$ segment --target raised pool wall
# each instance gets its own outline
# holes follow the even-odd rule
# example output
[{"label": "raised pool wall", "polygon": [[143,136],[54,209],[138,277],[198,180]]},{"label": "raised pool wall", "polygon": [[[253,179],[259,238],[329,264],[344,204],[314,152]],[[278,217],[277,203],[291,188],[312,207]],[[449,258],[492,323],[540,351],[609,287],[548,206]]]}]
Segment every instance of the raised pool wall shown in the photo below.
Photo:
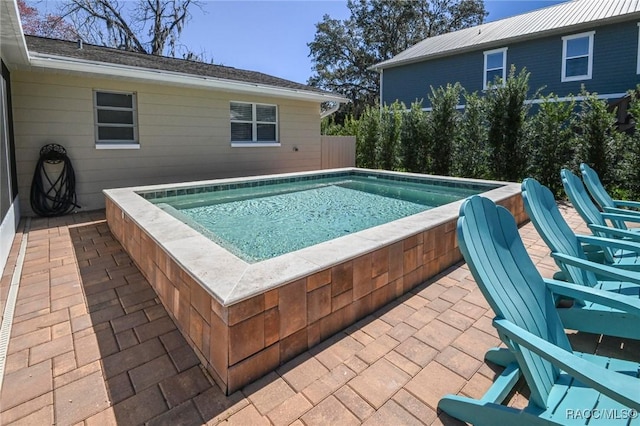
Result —
[{"label": "raised pool wall", "polygon": [[[152,205],[135,192],[157,187],[106,190],[106,217],[111,231],[155,290],[167,311],[212,377],[226,393],[230,394],[402,295],[461,260],[455,233],[460,201],[387,224],[256,264],[246,264],[171,216]],[[482,194],[509,209],[519,224],[527,220],[518,184],[500,182],[504,185]]]}]

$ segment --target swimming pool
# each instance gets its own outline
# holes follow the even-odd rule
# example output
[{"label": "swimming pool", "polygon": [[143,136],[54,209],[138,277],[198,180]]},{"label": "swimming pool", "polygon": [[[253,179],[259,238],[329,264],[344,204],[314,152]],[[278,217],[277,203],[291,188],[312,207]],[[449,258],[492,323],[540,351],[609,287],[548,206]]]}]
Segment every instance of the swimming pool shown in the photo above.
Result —
[{"label": "swimming pool", "polygon": [[391,180],[381,176],[350,173],[341,176],[242,188],[222,189],[212,192],[153,197],[149,200],[165,211],[203,234],[245,261],[252,263],[268,259],[418,213],[486,191],[490,186],[469,185],[447,186],[424,179],[408,181]]},{"label": "swimming pool", "polygon": [[508,208],[520,223],[526,219],[520,194],[520,184],[514,183],[470,180],[350,168],[289,174],[105,190],[106,217],[112,232],[156,291],[163,304],[210,374],[225,392],[231,393],[393,300],[462,259],[455,236],[455,226],[462,199],[384,223],[258,261],[248,262],[154,204],[173,198],[196,207],[199,199],[230,195],[256,199],[256,193],[289,186],[316,185],[323,179],[349,179],[360,177],[411,186],[415,184],[437,186],[442,194],[460,196],[460,191],[471,189]]}]

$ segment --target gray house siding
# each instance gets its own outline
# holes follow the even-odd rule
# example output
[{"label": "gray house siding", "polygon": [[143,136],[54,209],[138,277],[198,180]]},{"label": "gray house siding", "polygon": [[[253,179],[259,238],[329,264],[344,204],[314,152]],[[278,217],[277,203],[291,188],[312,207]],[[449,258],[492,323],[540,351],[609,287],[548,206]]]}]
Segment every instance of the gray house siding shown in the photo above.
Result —
[{"label": "gray house siding", "polygon": [[623,93],[640,83],[640,77],[637,73],[638,41],[638,23],[633,21],[620,24],[599,27],[595,28],[592,78],[588,80],[561,82],[563,36],[586,32],[591,30],[571,31],[543,38],[515,43],[507,43],[477,50],[472,52],[389,68],[383,70],[382,87],[382,99],[384,103],[391,103],[397,100],[409,105],[416,100],[424,99],[423,106],[430,107],[427,96],[430,92],[430,86],[437,87],[451,83],[460,82],[466,90],[481,92],[483,83],[484,51],[507,47],[507,69],[513,63],[518,71],[524,67],[531,73],[529,84],[531,89],[529,96],[533,96],[537,89],[542,89],[540,93],[546,95],[552,92],[561,97],[578,94],[583,84],[588,91],[603,94]]}]

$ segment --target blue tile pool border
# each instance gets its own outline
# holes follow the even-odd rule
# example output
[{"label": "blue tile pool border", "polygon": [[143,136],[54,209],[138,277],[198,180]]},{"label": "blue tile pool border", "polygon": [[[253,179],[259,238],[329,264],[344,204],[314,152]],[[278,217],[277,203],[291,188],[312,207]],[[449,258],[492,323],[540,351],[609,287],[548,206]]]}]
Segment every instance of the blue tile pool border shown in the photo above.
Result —
[{"label": "blue tile pool border", "polygon": [[250,180],[239,182],[203,185],[199,185],[185,188],[142,191],[135,192],[147,200],[151,200],[188,195],[232,190],[255,187],[300,182],[305,182],[333,178],[343,178],[355,176],[364,177],[374,177],[385,180],[421,184],[429,184],[439,186],[455,188],[462,188],[481,191],[486,191],[500,187],[501,185],[485,183],[472,183],[463,181],[451,180],[427,177],[417,177],[383,173],[372,171],[360,171],[353,170],[337,172],[298,176],[279,177],[256,180]]}]

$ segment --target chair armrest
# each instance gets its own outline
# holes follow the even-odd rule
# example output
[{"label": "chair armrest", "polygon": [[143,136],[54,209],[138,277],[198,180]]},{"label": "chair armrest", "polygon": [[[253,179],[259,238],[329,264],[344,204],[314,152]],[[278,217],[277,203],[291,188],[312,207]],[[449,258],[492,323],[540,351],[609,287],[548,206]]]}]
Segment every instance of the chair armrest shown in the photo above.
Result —
[{"label": "chair armrest", "polygon": [[634,210],[624,209],[615,207],[611,207],[605,206],[603,209],[605,213],[615,214],[626,215],[630,215],[635,216],[640,215],[640,211]]},{"label": "chair armrest", "polygon": [[621,229],[605,226],[593,224],[588,225],[592,232],[598,232],[620,238],[626,238],[630,240],[640,242],[640,233],[627,230]]},{"label": "chair armrest", "polygon": [[608,213],[604,212],[603,214],[602,212],[602,217],[606,219],[623,221],[625,222],[629,222],[640,223],[640,215],[636,214],[629,214],[629,212],[625,212],[625,214],[612,213]]},{"label": "chair armrest", "polygon": [[609,370],[577,356],[517,326],[506,319],[496,318],[493,323],[497,330],[519,345],[535,353],[555,366],[585,384],[618,402],[630,408],[640,411],[640,379]]},{"label": "chair armrest", "polygon": [[636,201],[626,200],[613,200],[615,206],[622,206],[626,207],[639,208],[640,210],[640,202]]},{"label": "chair armrest", "polygon": [[636,272],[609,266],[594,262],[570,256],[555,252],[551,252],[551,256],[557,261],[564,264],[574,266],[583,270],[591,271],[596,274],[610,278],[614,280],[629,282],[640,285],[640,274]]},{"label": "chair armrest", "polygon": [[621,294],[616,293],[609,291],[597,289],[581,285],[560,281],[549,279],[543,279],[548,289],[555,294],[581,300],[586,300],[638,316],[640,319],[640,299]]},{"label": "chair armrest", "polygon": [[580,235],[576,235],[577,239],[581,242],[583,242],[593,246],[621,249],[635,252],[640,254],[640,242],[636,242],[625,240],[592,236]]}]

